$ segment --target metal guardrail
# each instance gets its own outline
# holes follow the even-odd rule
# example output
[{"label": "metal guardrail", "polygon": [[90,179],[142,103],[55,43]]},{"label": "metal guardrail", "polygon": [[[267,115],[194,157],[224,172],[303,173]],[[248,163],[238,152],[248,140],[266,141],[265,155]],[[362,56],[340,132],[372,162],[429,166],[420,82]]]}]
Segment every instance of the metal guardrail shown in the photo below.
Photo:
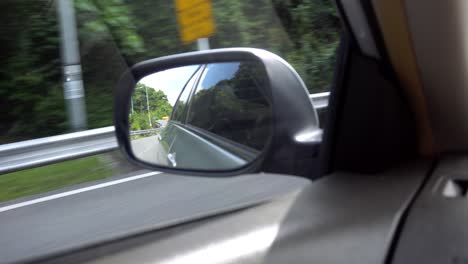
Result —
[{"label": "metal guardrail", "polygon": [[118,145],[116,140],[113,126],[55,136],[24,141],[15,143],[0,145],[0,173],[5,173],[52,163],[88,156],[109,151],[117,148]]},{"label": "metal guardrail", "polygon": [[[102,128],[37,139],[30,140],[14,143],[0,145],[0,174],[6,173],[53,163],[97,154],[110,151],[116,149],[118,145],[115,137],[114,126]],[[322,109],[328,107],[328,102],[329,92],[323,93],[311,94],[310,98],[312,102],[317,109]],[[134,131],[131,135],[137,135],[156,132],[158,129]]]},{"label": "metal guardrail", "polygon": [[161,130],[159,129],[161,128],[156,128],[158,129],[141,130],[133,131],[130,132],[130,135],[142,135],[147,134],[156,133]]}]

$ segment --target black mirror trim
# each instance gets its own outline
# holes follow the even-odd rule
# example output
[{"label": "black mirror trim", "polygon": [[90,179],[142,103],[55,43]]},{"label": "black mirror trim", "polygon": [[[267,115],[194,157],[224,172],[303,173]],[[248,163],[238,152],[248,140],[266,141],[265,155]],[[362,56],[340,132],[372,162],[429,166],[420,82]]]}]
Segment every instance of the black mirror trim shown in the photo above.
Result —
[{"label": "black mirror trim", "polygon": [[[162,57],[145,61],[135,65],[123,75],[118,84],[115,92],[114,111],[114,121],[117,139],[121,150],[127,158],[137,164],[150,169],[156,169],[164,172],[204,176],[231,176],[251,172],[264,171],[278,173],[285,173],[301,175],[296,168],[298,164],[296,158],[302,160],[309,158],[317,158],[321,138],[317,132],[319,128],[317,113],[311,102],[305,85],[297,73],[288,63],[278,56],[265,50],[250,48],[226,48],[180,54]],[[130,107],[130,100],[134,87],[139,80],[149,74],[177,67],[198,64],[239,61],[259,61],[264,67],[266,79],[265,83],[271,87],[270,92],[271,103],[273,114],[273,126],[270,141],[257,159],[244,167],[231,170],[191,170],[158,166],[136,159],[132,151],[130,144],[128,112]]]}]

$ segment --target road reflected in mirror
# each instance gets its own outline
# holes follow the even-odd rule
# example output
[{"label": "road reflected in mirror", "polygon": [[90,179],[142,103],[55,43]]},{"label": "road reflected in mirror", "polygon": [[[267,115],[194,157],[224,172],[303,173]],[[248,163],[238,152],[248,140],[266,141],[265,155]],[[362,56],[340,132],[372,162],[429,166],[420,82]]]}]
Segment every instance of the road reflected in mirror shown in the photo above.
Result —
[{"label": "road reflected in mirror", "polygon": [[267,95],[269,87],[265,86],[264,70],[260,64],[251,61],[227,62],[179,67],[151,74],[141,79],[134,89],[129,114],[130,132],[132,152],[136,158],[150,164],[183,169],[218,170],[237,169],[250,163],[258,157],[269,142],[272,129],[272,115],[270,99]]}]

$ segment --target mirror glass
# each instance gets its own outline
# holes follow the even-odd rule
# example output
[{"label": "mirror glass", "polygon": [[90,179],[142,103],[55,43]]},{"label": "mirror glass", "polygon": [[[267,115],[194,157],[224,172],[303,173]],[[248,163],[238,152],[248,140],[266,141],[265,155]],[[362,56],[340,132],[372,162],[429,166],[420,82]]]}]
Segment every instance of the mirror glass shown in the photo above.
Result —
[{"label": "mirror glass", "polygon": [[137,84],[134,90],[129,111],[130,139],[132,150],[136,158],[151,164],[183,169],[220,170],[236,169],[249,164],[259,156],[271,138],[272,114],[270,98],[262,67],[258,62],[243,61],[241,62],[227,62],[185,66],[153,73],[141,79]]}]

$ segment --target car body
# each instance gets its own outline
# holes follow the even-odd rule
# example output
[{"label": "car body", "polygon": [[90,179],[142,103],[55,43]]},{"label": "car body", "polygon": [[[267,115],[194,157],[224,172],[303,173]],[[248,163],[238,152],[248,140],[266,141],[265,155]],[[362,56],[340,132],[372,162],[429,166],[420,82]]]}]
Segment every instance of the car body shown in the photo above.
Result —
[{"label": "car body", "polygon": [[[255,159],[263,148],[268,136],[270,108],[267,100],[263,98],[259,87],[254,85],[246,86],[240,89],[233,84],[229,84],[229,76],[234,76],[241,64],[237,62],[200,65],[184,86],[175,104],[171,117],[157,138],[160,146],[158,161],[174,167],[179,166],[186,168],[199,169],[209,167],[220,169],[241,167]],[[216,119],[216,115],[223,115],[223,119],[216,124],[209,124],[208,121]],[[224,101],[213,100],[222,96]],[[207,115],[200,115],[197,111],[203,111]],[[204,120],[196,119],[196,116],[205,118]],[[239,91],[243,89],[248,91]],[[254,127],[255,131],[251,131]]]}]

